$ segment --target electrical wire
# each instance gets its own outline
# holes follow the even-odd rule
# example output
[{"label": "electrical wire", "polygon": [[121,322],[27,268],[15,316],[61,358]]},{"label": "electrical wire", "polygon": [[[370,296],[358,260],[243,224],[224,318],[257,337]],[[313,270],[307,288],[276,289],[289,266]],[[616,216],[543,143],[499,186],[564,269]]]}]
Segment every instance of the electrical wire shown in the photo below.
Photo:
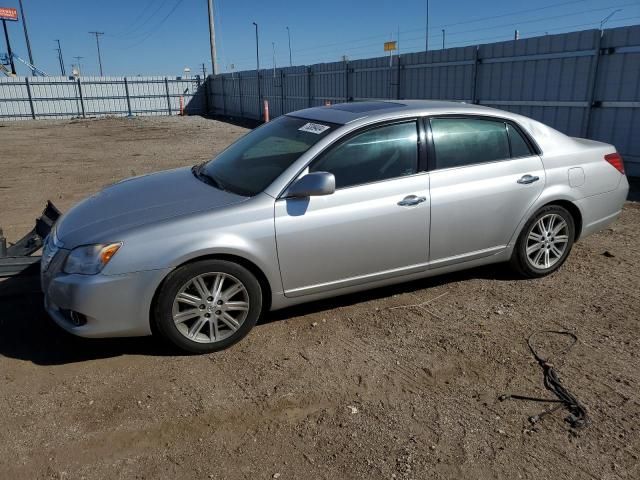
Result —
[{"label": "electrical wire", "polygon": [[118,32],[110,36],[118,36],[124,34],[127,30],[131,29],[136,25],[138,21],[142,19],[149,8],[153,4],[155,0],[149,0],[149,1],[140,12],[129,25]]},{"label": "electrical wire", "polygon": [[139,41],[133,44],[127,46],[122,48],[130,49],[140,45],[156,33],[157,31],[171,16],[183,2],[185,0],[178,0],[173,7],[162,20],[156,24],[152,30],[148,31],[146,36],[145,36]]},{"label": "electrical wire", "polygon": [[[533,23],[537,23],[554,19],[567,17],[565,13],[564,15],[557,15],[523,21],[478,28],[476,29],[453,32],[447,32],[447,37],[461,35],[476,32],[496,29],[497,28],[508,27],[516,25],[520,25]],[[620,8],[639,4],[636,2],[617,5],[615,5],[608,7],[586,10],[572,13],[574,15],[597,12],[600,11],[609,10],[612,8]],[[405,42],[415,40],[424,40],[424,36],[416,37],[403,40]],[[359,47],[348,47],[342,50],[347,51],[362,48],[365,46]],[[437,38],[441,35],[437,33],[429,36],[431,38]]]},{"label": "electrical wire", "polygon": [[113,35],[115,37],[119,37],[125,39],[135,39],[135,38],[145,34],[145,32],[137,32],[141,29],[151,21],[163,8],[166,4],[168,0],[162,0],[149,16],[141,23],[134,28],[132,28],[128,31],[121,33]]},{"label": "electrical wire", "polygon": [[[554,8],[579,3],[583,3],[589,0],[574,0],[572,1],[519,11],[488,17],[484,17],[460,22],[430,26],[433,29],[438,29],[489,20],[511,16],[518,15],[525,13],[530,13],[550,8]],[[296,52],[300,52],[324,48],[330,46],[343,45],[345,42],[336,42],[332,43],[297,49]],[[377,38],[387,38],[388,34],[380,34],[345,41],[351,44],[355,42]],[[424,31],[425,27],[421,27],[399,31],[401,34],[419,31]],[[435,33],[429,36],[431,38],[437,38],[441,34]],[[424,40],[424,36],[420,37]]]},{"label": "electrical wire", "polygon": [[534,425],[539,422],[546,416],[554,412],[563,407],[567,409],[570,414],[564,419],[572,428],[577,429],[585,428],[591,423],[585,407],[581,403],[562,383],[555,369],[555,365],[551,361],[551,359],[542,357],[535,345],[533,340],[536,335],[545,334],[552,334],[566,336],[572,339],[571,343],[558,355],[564,356],[571,350],[578,340],[576,335],[567,331],[544,330],[532,333],[527,340],[528,347],[535,359],[543,370],[544,384],[545,388],[554,394],[558,399],[541,398],[523,395],[509,394],[501,395],[498,400],[503,401],[509,399],[554,403],[559,404],[536,415],[529,417],[529,421]]}]

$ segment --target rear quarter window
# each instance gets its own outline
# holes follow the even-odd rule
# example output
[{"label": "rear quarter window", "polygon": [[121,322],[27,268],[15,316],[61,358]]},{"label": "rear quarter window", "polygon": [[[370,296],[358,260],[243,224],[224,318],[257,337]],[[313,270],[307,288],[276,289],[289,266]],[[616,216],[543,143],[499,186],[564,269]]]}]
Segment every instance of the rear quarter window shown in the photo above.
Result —
[{"label": "rear quarter window", "polygon": [[534,154],[530,148],[528,142],[524,139],[522,135],[516,128],[511,125],[507,123],[507,131],[511,148],[511,156],[514,158],[521,157],[530,156]]}]

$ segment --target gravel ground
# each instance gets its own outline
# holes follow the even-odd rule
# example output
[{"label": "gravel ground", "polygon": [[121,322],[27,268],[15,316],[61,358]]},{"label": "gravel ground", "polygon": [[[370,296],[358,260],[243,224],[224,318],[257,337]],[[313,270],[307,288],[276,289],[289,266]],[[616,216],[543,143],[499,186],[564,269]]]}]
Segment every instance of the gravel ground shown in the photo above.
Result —
[{"label": "gravel ground", "polygon": [[[175,356],[154,339],[83,340],[63,333],[47,320],[38,294],[0,298],[0,478],[236,478],[325,479],[556,478],[640,479],[639,323],[640,303],[640,204],[628,202],[620,219],[610,228],[577,244],[563,269],[548,278],[526,281],[514,279],[506,268],[494,266],[320,302],[267,315],[245,340],[223,353],[199,356]],[[0,125],[0,223],[11,240],[27,231],[49,197],[63,210],[105,185],[131,175],[195,163],[210,157],[246,130],[240,127],[195,117],[51,122],[24,122]],[[526,419],[548,405],[512,400],[501,402],[497,399],[503,392],[545,396],[541,372],[527,348],[526,336],[541,329],[570,330],[580,338],[576,346],[556,364],[564,382],[586,406],[593,424],[577,433],[568,427],[561,409],[533,427]],[[562,343],[542,336],[541,343],[550,355],[563,349]]]}]

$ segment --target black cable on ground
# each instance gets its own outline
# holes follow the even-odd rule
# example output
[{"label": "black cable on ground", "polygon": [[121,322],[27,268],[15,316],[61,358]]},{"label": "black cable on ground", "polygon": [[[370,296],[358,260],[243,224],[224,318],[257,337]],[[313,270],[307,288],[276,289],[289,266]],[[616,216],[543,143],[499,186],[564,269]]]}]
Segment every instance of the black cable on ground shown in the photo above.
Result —
[{"label": "black cable on ground", "polygon": [[555,394],[559,398],[553,399],[540,398],[522,395],[503,395],[499,397],[500,402],[507,399],[512,399],[542,402],[558,403],[558,405],[548,409],[535,416],[529,417],[529,421],[534,424],[542,420],[543,417],[563,407],[567,409],[570,414],[564,419],[572,428],[579,429],[588,426],[590,422],[586,409],[573,394],[566,389],[562,384],[552,362],[548,359],[543,358],[538,352],[534,345],[533,339],[536,335],[545,334],[553,334],[567,336],[572,339],[572,343],[559,354],[565,356],[578,340],[577,336],[570,332],[562,331],[545,330],[543,331],[535,332],[528,337],[527,343],[531,352],[543,370],[545,388]]}]

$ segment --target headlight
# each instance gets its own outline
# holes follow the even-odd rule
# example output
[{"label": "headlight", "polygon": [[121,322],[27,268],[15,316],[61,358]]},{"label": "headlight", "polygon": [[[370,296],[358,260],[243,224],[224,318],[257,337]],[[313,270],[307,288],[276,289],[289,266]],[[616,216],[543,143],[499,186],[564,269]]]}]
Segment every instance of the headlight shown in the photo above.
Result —
[{"label": "headlight", "polygon": [[43,247],[43,251],[41,261],[41,271],[43,272],[47,270],[51,262],[59,250],[63,245],[57,238],[55,224],[53,228],[45,239]]},{"label": "headlight", "polygon": [[97,244],[77,247],[71,251],[67,258],[63,269],[65,273],[72,274],[94,275],[100,272],[108,263],[122,245],[122,242],[108,244]]}]

